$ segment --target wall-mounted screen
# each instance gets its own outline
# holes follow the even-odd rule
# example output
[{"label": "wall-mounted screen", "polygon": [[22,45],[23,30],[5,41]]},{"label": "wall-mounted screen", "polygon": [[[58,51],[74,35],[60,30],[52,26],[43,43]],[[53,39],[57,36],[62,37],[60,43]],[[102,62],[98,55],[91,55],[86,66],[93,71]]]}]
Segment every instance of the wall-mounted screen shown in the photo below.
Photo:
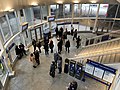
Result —
[{"label": "wall-mounted screen", "polygon": [[28,23],[27,23],[23,25],[22,26],[22,31],[29,29],[28,28]]},{"label": "wall-mounted screen", "polygon": [[48,22],[55,21],[55,16],[48,16]]}]

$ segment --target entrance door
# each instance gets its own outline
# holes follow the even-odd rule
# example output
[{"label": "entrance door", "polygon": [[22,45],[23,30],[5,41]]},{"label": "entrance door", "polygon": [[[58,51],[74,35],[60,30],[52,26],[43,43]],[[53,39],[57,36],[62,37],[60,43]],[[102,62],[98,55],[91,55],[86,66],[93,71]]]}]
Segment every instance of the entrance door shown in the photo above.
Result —
[{"label": "entrance door", "polygon": [[35,32],[35,29],[33,29],[30,31],[31,35],[31,39],[33,39],[37,40]]}]

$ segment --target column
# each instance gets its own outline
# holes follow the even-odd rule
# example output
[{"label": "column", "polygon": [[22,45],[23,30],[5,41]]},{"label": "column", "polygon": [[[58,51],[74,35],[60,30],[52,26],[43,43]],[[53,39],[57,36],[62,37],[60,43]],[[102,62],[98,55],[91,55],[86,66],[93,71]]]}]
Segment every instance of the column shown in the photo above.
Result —
[{"label": "column", "polygon": [[74,16],[74,4],[72,4],[72,22],[71,22],[73,26]]},{"label": "column", "polygon": [[93,33],[96,32],[96,27],[98,19],[99,9],[100,9],[100,5],[99,3],[97,11],[96,18],[94,25],[93,32],[92,30]]},{"label": "column", "polygon": [[61,18],[63,17],[63,4],[59,4],[59,10],[58,14],[59,12],[58,17]]}]

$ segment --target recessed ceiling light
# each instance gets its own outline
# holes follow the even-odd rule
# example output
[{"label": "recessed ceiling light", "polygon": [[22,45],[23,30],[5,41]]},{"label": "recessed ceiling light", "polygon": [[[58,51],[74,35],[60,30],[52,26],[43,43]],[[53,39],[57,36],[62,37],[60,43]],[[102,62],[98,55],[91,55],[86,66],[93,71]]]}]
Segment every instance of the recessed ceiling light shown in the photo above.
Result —
[{"label": "recessed ceiling light", "polygon": [[92,3],[96,3],[98,1],[89,1]]},{"label": "recessed ceiling light", "polygon": [[62,1],[57,1],[58,4],[62,4],[64,2]]},{"label": "recessed ceiling light", "polygon": [[72,2],[76,3],[80,3],[79,2],[78,0],[76,0]]},{"label": "recessed ceiling light", "polygon": [[36,6],[39,4],[36,2],[32,2],[31,5]]}]

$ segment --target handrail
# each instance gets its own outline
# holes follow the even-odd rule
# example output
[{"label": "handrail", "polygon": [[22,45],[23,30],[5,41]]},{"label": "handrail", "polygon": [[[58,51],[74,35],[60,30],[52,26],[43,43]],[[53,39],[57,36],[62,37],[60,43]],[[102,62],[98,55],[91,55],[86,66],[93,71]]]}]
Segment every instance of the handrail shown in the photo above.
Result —
[{"label": "handrail", "polygon": [[115,41],[120,40],[120,38],[115,38],[117,39],[110,39],[110,40],[105,42],[101,42],[93,44],[86,46],[82,47],[85,48],[97,45],[104,44]]}]

